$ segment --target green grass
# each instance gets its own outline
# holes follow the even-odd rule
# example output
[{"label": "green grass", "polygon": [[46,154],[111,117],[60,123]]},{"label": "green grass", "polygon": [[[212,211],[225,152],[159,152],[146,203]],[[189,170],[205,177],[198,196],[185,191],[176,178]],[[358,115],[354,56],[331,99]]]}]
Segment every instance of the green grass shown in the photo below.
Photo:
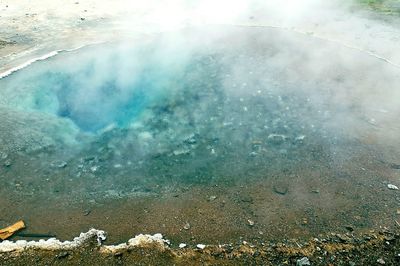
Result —
[{"label": "green grass", "polygon": [[400,0],[356,0],[356,2],[364,8],[365,8],[378,12],[385,14],[390,15],[400,16]]}]

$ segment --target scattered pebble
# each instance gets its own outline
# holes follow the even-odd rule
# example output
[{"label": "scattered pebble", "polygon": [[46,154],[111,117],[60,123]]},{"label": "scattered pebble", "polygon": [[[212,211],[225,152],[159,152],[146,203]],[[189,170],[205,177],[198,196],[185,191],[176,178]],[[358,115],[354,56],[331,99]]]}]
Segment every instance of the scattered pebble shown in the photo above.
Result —
[{"label": "scattered pebble", "polygon": [[354,229],[352,226],[346,225],[348,226],[345,226],[346,229],[351,232],[355,230]]},{"label": "scattered pebble", "polygon": [[70,255],[69,254],[69,253],[65,251],[62,252],[55,256],[59,259],[65,258]]},{"label": "scattered pebble", "polygon": [[278,194],[283,195],[287,194],[288,190],[288,185],[284,183],[279,182],[279,183],[273,185],[273,191]]},{"label": "scattered pebble", "polygon": [[255,222],[253,220],[249,219],[247,221],[249,226],[252,226],[250,227],[254,226]]},{"label": "scattered pebble", "polygon": [[382,265],[386,264],[385,263],[385,261],[381,258],[380,257],[377,261],[377,263],[381,264]]},{"label": "scattered pebble", "polygon": [[247,203],[251,203],[252,205],[253,201],[253,198],[250,196],[249,196],[244,195],[240,197],[241,201]]},{"label": "scattered pebble", "polygon": [[270,134],[267,138],[268,142],[272,144],[277,145],[281,144],[285,141],[287,137],[285,135],[275,134]]},{"label": "scattered pebble", "polygon": [[297,259],[296,266],[300,266],[311,265],[309,259],[306,257],[304,257],[300,259],[298,261]]},{"label": "scattered pebble", "polygon": [[202,244],[198,244],[196,247],[199,249],[203,250],[206,246],[207,245]]},{"label": "scattered pebble", "polygon": [[217,197],[217,196],[210,196],[209,199],[209,201],[213,201],[218,198]]},{"label": "scattered pebble", "polygon": [[184,248],[188,245],[184,243],[180,243],[179,246],[179,248]]},{"label": "scattered pebble", "polygon": [[86,216],[88,216],[91,212],[91,210],[89,209],[87,209],[83,211],[83,215]]},{"label": "scattered pebble", "polygon": [[63,162],[61,162],[56,166],[59,168],[65,168],[67,166],[67,162],[61,161]]},{"label": "scattered pebble", "polygon": [[188,230],[192,227],[191,226],[189,223],[186,223],[183,228],[183,229]]},{"label": "scattered pebble", "polygon": [[400,189],[396,186],[392,184],[389,184],[387,185],[389,189],[394,190],[398,190]]},{"label": "scattered pebble", "polygon": [[296,137],[295,140],[296,141],[300,141],[304,140],[306,136],[304,135],[300,135]]},{"label": "scattered pebble", "polygon": [[400,170],[400,164],[396,164],[392,163],[391,165],[390,163],[390,167],[393,169]]},{"label": "scattered pebble", "polygon": [[51,165],[53,167],[58,168],[62,169],[60,168],[65,168],[67,166],[67,162],[63,161],[54,161],[56,162],[52,162]]}]

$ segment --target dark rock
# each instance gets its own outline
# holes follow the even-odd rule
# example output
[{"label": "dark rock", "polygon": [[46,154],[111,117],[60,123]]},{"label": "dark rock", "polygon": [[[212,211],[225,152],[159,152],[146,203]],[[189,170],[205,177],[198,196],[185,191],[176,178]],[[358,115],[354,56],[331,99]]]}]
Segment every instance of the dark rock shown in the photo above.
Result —
[{"label": "dark rock", "polygon": [[345,226],[346,229],[351,232],[355,230],[354,229],[352,226]]},{"label": "dark rock", "polygon": [[65,258],[70,255],[67,251],[64,251],[60,253],[56,256],[58,259],[62,259]]},{"label": "dark rock", "polygon": [[240,199],[241,201],[247,203],[251,203],[252,205],[253,201],[253,198],[250,196],[244,195],[240,197]]},{"label": "dark rock", "polygon": [[392,163],[391,165],[390,163],[390,168],[398,170],[400,170],[400,164],[398,164]]},{"label": "dark rock", "polygon": [[283,195],[287,194],[288,190],[288,187],[286,185],[280,184],[274,184],[273,187],[273,191],[278,194]]}]

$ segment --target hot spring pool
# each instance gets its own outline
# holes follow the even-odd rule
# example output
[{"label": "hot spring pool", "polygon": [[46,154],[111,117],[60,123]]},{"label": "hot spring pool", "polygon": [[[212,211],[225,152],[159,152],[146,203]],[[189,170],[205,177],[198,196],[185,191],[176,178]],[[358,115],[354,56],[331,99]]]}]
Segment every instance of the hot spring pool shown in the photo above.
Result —
[{"label": "hot spring pool", "polygon": [[[329,182],[335,180],[345,187],[354,182],[372,182],[370,178],[384,175],[386,180],[391,180],[393,173],[387,173],[380,168],[396,161],[399,144],[396,137],[400,127],[390,122],[399,112],[395,101],[399,79],[398,70],[368,55],[305,35],[277,29],[252,29],[225,27],[216,29],[198,29],[140,37],[135,40],[88,46],[72,52],[63,52],[49,59],[35,63],[0,80],[0,173],[3,178],[2,190],[12,198],[18,195],[36,202],[51,201],[62,198],[64,202],[80,202],[162,195],[165,191],[186,190],[194,186],[202,186],[206,195],[211,188],[229,188],[251,184],[270,184],[269,191],[279,196],[290,195],[282,211],[290,210],[292,205],[312,203],[311,197],[324,188],[330,191],[319,206],[329,203],[336,187]],[[253,204],[257,199],[233,201],[239,204]],[[274,206],[275,201],[261,198],[260,202]],[[354,203],[356,193],[349,196],[349,206]],[[304,188],[308,182],[321,188]]]}]

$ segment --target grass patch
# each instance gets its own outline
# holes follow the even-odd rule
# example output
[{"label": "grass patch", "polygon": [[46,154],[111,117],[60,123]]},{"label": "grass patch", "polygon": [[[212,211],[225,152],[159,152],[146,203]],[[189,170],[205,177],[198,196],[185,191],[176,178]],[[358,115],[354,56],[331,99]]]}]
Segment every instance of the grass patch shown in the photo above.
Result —
[{"label": "grass patch", "polygon": [[367,8],[374,11],[388,15],[391,15],[400,16],[400,0],[356,0],[357,5],[359,5],[364,8]]}]

